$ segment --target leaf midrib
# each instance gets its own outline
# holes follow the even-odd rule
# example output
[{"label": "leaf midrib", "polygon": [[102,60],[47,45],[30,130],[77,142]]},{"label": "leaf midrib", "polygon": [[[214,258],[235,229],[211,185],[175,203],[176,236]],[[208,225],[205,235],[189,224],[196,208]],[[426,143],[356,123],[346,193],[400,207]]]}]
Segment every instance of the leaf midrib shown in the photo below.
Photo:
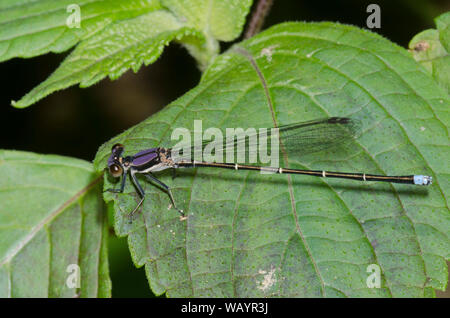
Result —
[{"label": "leaf midrib", "polygon": [[[296,209],[295,200],[293,189],[292,178],[290,174],[285,177],[287,177],[288,187],[291,204],[291,208],[293,215],[295,223],[296,230],[301,239],[309,257],[311,261],[315,271],[321,284],[321,292],[324,297],[325,295],[325,283],[315,260],[312,255],[312,252],[308,243],[305,238],[302,230],[298,221],[298,214]],[[270,94],[268,85],[263,73],[260,68],[257,62],[254,58],[252,54],[244,48],[238,46],[236,51],[240,54],[244,56],[250,63],[257,75],[259,79],[260,83],[263,87],[268,107],[270,111],[274,127],[278,127],[278,122],[276,118],[276,112],[273,106],[273,102]],[[281,149],[285,166],[289,165],[288,164],[288,157],[285,149],[281,143]]]}]

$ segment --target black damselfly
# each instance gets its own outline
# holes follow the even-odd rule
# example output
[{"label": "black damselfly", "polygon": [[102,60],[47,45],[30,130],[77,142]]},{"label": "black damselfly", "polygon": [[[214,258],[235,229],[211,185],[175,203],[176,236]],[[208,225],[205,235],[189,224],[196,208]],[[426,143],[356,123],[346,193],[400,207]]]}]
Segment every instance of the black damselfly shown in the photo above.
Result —
[{"label": "black damselfly", "polygon": [[[259,133],[238,135],[230,141],[220,145],[209,142],[204,142],[197,146],[187,148],[183,147],[165,148],[160,147],[147,149],[130,156],[123,157],[124,146],[116,143],[112,148],[111,154],[108,160],[108,167],[110,174],[114,177],[122,177],[120,189],[107,189],[106,191],[117,193],[123,192],[128,171],[141,199],[131,214],[137,211],[145,199],[145,193],[135,174],[142,174],[150,181],[162,186],[167,192],[174,208],[183,216],[183,211],[177,208],[170,187],[154,177],[152,173],[170,168],[207,167],[240,170],[251,170],[284,174],[299,174],[327,178],[335,178],[350,179],[360,181],[374,181],[421,185],[428,185],[432,183],[432,177],[423,175],[389,176],[360,173],[336,172],[321,170],[307,170],[244,164],[228,162],[196,161],[192,159],[198,151],[203,151],[208,145],[213,149],[223,152],[231,150],[238,156],[240,145],[246,145],[245,150],[247,157],[256,150],[256,143],[266,143],[274,134],[270,132],[263,134]],[[278,127],[276,137],[279,142],[279,152],[284,154],[297,152],[303,154],[316,152],[339,145],[353,138],[357,130],[358,122],[349,118],[341,117],[332,117]]]}]

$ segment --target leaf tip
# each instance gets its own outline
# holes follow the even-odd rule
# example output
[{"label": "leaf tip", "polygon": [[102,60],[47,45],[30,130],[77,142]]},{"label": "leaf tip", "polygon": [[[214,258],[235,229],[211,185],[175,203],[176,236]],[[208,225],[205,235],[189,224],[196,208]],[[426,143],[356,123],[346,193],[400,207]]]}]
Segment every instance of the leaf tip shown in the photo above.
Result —
[{"label": "leaf tip", "polygon": [[21,98],[19,101],[11,100],[11,106],[12,106],[16,108],[25,108],[31,104],[29,103],[23,102]]}]

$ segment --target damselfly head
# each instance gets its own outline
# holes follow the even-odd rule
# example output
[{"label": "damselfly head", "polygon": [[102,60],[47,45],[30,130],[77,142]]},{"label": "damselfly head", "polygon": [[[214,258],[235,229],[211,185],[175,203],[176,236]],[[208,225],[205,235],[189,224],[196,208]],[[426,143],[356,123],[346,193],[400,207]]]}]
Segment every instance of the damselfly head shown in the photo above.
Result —
[{"label": "damselfly head", "polygon": [[118,164],[113,164],[109,166],[109,171],[112,176],[116,178],[121,176],[123,172],[123,168]]},{"label": "damselfly head", "polygon": [[110,174],[114,177],[119,177],[121,176],[123,172],[122,161],[122,154],[124,150],[124,146],[121,144],[116,144],[112,147],[110,156],[108,159],[108,167]]}]

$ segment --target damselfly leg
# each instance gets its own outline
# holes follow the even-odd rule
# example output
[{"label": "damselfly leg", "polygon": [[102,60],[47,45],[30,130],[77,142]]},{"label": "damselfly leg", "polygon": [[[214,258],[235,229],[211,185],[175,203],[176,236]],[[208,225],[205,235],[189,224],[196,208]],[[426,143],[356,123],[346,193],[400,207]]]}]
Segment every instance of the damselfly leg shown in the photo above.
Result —
[{"label": "damselfly leg", "polygon": [[[130,172],[132,181],[136,188],[141,199],[137,205],[132,212],[127,215],[131,218],[134,214],[140,207],[143,203],[145,199],[146,194],[138,180],[135,175],[140,172],[132,168],[131,167]],[[151,174],[151,173],[142,174],[150,181],[156,183],[162,187],[168,194],[173,207],[175,209],[180,213],[183,218],[184,216],[184,212],[176,207],[176,204],[170,187],[165,184]],[[119,193],[123,193],[125,185],[126,179],[126,173],[123,173],[120,188],[116,189],[111,188],[104,191],[105,192]]]},{"label": "damselfly leg", "polygon": [[123,172],[122,177],[120,188],[117,189],[111,188],[105,190],[102,192],[120,193],[123,193],[125,187],[126,177],[126,173],[124,173]]},{"label": "damselfly leg", "polygon": [[137,172],[133,169],[131,169],[130,172],[131,178],[138,191],[138,193],[141,198],[140,202],[139,202],[135,208],[129,215],[129,217],[132,217],[136,211],[137,211],[144,201],[145,199],[145,193],[137,179],[135,175],[136,173]]},{"label": "damselfly leg", "polygon": [[149,172],[149,173],[143,175],[150,181],[151,181],[155,182],[165,189],[169,196],[173,206],[181,215],[182,216],[184,216],[184,212],[176,207],[175,200],[174,200],[172,192],[169,186],[168,186],[155,177]]}]

